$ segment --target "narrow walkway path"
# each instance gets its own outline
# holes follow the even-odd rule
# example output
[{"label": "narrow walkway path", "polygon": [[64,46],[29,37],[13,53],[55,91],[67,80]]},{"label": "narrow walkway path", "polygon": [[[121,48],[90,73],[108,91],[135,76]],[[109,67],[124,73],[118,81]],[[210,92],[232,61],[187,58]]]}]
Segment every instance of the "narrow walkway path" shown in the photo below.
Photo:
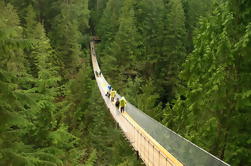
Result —
[{"label": "narrow walkway path", "polygon": [[119,125],[128,140],[144,162],[148,166],[230,166],[221,160],[202,149],[169,129],[150,117],[139,110],[134,106],[128,103],[126,107],[126,111],[122,115],[108,97],[105,96],[107,89],[108,83],[102,75],[99,77],[96,76],[95,71],[101,71],[98,64],[96,57],[95,48],[95,42],[92,41],[90,44],[92,61],[94,74],[100,91],[103,98],[112,115],[115,120]]}]

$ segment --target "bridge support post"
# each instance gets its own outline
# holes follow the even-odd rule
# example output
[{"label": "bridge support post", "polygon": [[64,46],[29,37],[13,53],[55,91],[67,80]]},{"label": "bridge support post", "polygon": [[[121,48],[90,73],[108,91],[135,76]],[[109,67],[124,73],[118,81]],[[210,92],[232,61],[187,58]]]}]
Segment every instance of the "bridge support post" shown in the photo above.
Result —
[{"label": "bridge support post", "polygon": [[119,128],[119,123],[115,121],[116,130],[117,129]]},{"label": "bridge support post", "polygon": [[138,160],[140,159],[139,153],[140,152],[136,150],[137,161]]}]

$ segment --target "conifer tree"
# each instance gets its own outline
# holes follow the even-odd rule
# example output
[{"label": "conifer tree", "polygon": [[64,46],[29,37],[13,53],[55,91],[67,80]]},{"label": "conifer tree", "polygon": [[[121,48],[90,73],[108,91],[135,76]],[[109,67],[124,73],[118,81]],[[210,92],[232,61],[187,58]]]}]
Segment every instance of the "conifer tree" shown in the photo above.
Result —
[{"label": "conifer tree", "polygon": [[182,0],[186,19],[186,21],[185,21],[187,32],[187,40],[185,43],[187,50],[190,53],[192,51],[193,47],[193,40],[194,34],[193,34],[195,29],[198,25],[199,20],[201,17],[205,17],[211,13],[212,9],[213,1],[211,0]]},{"label": "conifer tree", "polygon": [[29,41],[22,39],[22,29],[19,23],[17,15],[12,6],[1,3],[0,6],[1,10],[1,26],[0,28],[3,35],[1,37],[1,57],[4,59],[1,64],[1,88],[6,89],[1,91],[1,129],[0,136],[1,142],[0,146],[1,148],[0,152],[1,154],[0,165],[34,165],[38,164],[45,165],[52,165],[59,162],[59,160],[51,155],[43,152],[34,148],[32,143],[28,141],[27,135],[28,135],[30,128],[33,124],[34,110],[36,110],[37,106],[34,99],[30,99],[35,97],[30,90],[28,75],[26,73],[24,62],[23,49],[30,47]]},{"label": "conifer tree", "polygon": [[[119,22],[120,10],[123,4],[121,0],[109,0],[107,3],[106,7],[104,10],[103,15],[98,23],[97,28],[97,34],[101,36],[102,36],[102,40],[104,43],[102,42],[102,48],[100,49],[105,49],[110,46],[115,37],[115,35],[118,30],[119,26]],[[109,24],[106,23],[110,22],[109,23]]]},{"label": "conifer tree", "polygon": [[157,84],[164,90],[162,93],[166,99],[170,101],[174,97],[176,89],[176,84],[178,83],[177,78],[178,72],[180,71],[180,67],[184,60],[186,55],[185,44],[186,37],[185,20],[184,11],[181,0],[170,0],[167,6],[167,12],[165,20],[165,28],[164,33],[163,46],[161,50],[162,54],[158,59],[158,64],[156,68],[158,72],[157,74],[157,78],[162,80]]},{"label": "conifer tree", "polygon": [[[89,25],[90,23],[90,33],[93,35],[95,35],[98,28],[96,27],[100,24],[100,20],[102,19],[104,12],[105,9],[109,0],[89,0],[88,5],[90,9],[91,9],[90,14],[91,15]],[[117,8],[112,8],[115,9]]]},{"label": "conifer tree", "polygon": [[[251,152],[247,148],[248,137],[250,120],[244,117],[249,116],[248,110],[250,110],[250,83],[248,86],[250,71],[246,66],[251,64],[248,56],[250,41],[250,25],[246,22],[242,22],[241,26],[232,28],[239,20],[230,10],[232,6],[227,3],[220,3],[211,16],[202,20],[201,21],[196,37],[194,41],[195,45],[195,49],[188,57],[183,66],[184,67],[179,77],[185,81],[185,87],[181,89],[179,94],[185,96],[185,100],[180,99],[176,101],[174,108],[166,113],[170,125],[176,130],[184,134],[193,141],[224,160],[235,165],[243,165],[243,163],[251,163],[247,156]],[[241,152],[247,153],[247,155],[241,155]],[[240,34],[236,36],[232,34]],[[245,5],[247,2],[243,2]],[[237,153],[232,153],[234,151]]]},{"label": "conifer tree", "polygon": [[165,11],[164,4],[162,0],[150,1],[152,0],[140,0],[138,1],[137,1],[134,8],[135,8],[135,16],[136,20],[135,22],[137,29],[141,36],[141,39],[140,39],[143,43],[142,49],[141,47],[142,56],[139,57],[137,65],[139,72],[145,80],[146,79],[153,78],[154,73],[155,75],[155,71],[154,69],[157,64],[158,57],[162,55],[161,49],[163,41],[164,35],[163,36],[164,26],[164,18],[163,18]]},{"label": "conifer tree", "polygon": [[73,78],[77,72],[77,68],[79,67],[79,57],[81,53],[80,48],[81,48],[80,43],[81,34],[79,30],[78,23],[77,21],[73,19],[76,15],[71,12],[72,11],[71,6],[67,4],[63,4],[63,6],[60,13],[55,19],[53,30],[53,33],[50,34],[54,36],[52,42],[56,52],[57,58],[59,61],[59,65],[62,72],[61,74],[65,80]]},{"label": "conifer tree", "polygon": [[[122,76],[117,74],[122,73],[122,72],[111,71],[114,75],[115,73],[115,78],[118,82],[122,80],[126,80],[128,77],[132,77],[135,76],[135,65],[132,65],[136,63],[136,58],[140,56],[140,51],[138,48],[140,47],[141,43],[139,40],[140,38],[135,25],[135,19],[134,10],[133,5],[134,7],[134,2],[131,0],[126,0],[123,4],[119,21],[119,28],[117,33],[116,34],[115,39],[111,47],[110,53],[114,56],[115,60],[114,67],[118,67],[119,71],[124,71]],[[122,86],[123,84],[119,85]]]},{"label": "conifer tree", "polygon": [[[39,132],[43,131],[48,132],[49,130],[54,128],[56,126],[51,126],[51,124],[49,124],[56,120],[54,119],[53,119],[56,109],[54,102],[53,102],[56,95],[57,82],[60,80],[57,71],[53,65],[52,60],[52,49],[49,41],[45,34],[43,26],[39,23],[37,23],[34,30],[35,34],[34,39],[36,39],[35,43],[33,44],[33,48],[32,53],[36,58],[37,56],[37,67],[38,71],[35,86],[33,90],[38,94],[37,102],[39,106],[39,111],[38,109],[35,116],[38,117],[42,117],[35,120],[39,121],[38,122],[41,128],[37,128],[36,131],[38,135],[37,137],[39,140],[33,139],[35,140],[37,144],[41,143],[45,141],[47,136]],[[46,136],[43,139],[42,135]]]},{"label": "conifer tree", "polygon": [[[33,144],[41,148],[36,149],[36,158],[41,162],[48,162],[57,164],[61,164],[66,161],[74,163],[73,158],[79,160],[75,157],[65,157],[69,155],[67,155],[66,151],[71,150],[71,152],[76,154],[80,152],[80,150],[72,151],[78,143],[78,138],[68,132],[68,126],[59,120],[62,116],[59,112],[58,103],[55,102],[58,92],[60,77],[58,70],[53,61],[54,59],[53,54],[55,53],[51,47],[49,39],[46,36],[43,26],[38,22],[34,30],[34,41],[32,50],[32,54],[37,58],[37,70],[38,68],[37,78],[35,78],[35,86],[29,91],[33,92],[36,97],[34,98],[37,104],[36,108],[30,110],[32,111],[30,116],[32,123],[28,131],[26,141],[27,144]],[[61,157],[57,156],[61,153]],[[45,160],[44,156],[48,156]]]},{"label": "conifer tree", "polygon": [[92,73],[89,66],[86,62],[90,62],[85,59],[84,61],[87,61],[84,63],[82,63],[82,67],[79,72],[76,76],[76,79],[69,82],[66,86],[67,86],[69,91],[67,95],[67,100],[71,106],[67,112],[66,120],[69,125],[71,129],[75,130],[78,129],[82,131],[88,130],[89,126],[89,118],[90,116],[88,114],[89,108],[92,102],[93,102],[91,96],[93,87],[92,89],[93,82],[90,78]]},{"label": "conifer tree", "polygon": [[[37,37],[36,31],[36,29],[35,31],[37,25],[36,14],[32,6],[30,4],[26,9],[25,23],[25,27],[24,34],[25,38],[26,38],[30,40],[40,40],[35,37],[36,35]],[[25,52],[25,58],[27,62],[26,63],[27,72],[33,76],[33,77],[37,78],[38,76],[38,69],[37,65],[38,57],[32,52],[36,52],[33,49],[35,48],[31,49],[26,49]]]},{"label": "conifer tree", "polygon": [[25,81],[25,69],[23,64],[24,60],[23,52],[23,48],[26,47],[28,42],[22,39],[22,29],[19,25],[19,19],[16,12],[13,7],[9,4],[7,5],[2,2],[0,2],[0,69],[0,137],[0,165],[17,165],[24,164],[25,160],[25,157],[22,152],[29,147],[24,145],[20,137],[26,132],[25,129],[29,122],[25,119],[25,115],[27,108],[33,106],[32,101],[27,94],[24,94],[25,90],[21,83]]}]

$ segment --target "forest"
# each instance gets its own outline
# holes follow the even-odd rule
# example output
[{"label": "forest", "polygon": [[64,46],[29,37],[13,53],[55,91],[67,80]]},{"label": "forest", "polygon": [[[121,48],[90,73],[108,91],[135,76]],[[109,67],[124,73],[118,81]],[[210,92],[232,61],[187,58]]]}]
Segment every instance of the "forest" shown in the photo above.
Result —
[{"label": "forest", "polygon": [[101,97],[96,84],[91,66],[89,44],[91,36],[98,36],[101,40],[96,49],[98,59],[101,65],[102,73],[115,89],[129,101],[150,116],[192,142],[233,166],[251,166],[251,4],[251,0],[52,0],[0,0],[0,7],[0,166],[98,166],[102,165],[117,166],[138,166],[143,165],[113,120]]}]

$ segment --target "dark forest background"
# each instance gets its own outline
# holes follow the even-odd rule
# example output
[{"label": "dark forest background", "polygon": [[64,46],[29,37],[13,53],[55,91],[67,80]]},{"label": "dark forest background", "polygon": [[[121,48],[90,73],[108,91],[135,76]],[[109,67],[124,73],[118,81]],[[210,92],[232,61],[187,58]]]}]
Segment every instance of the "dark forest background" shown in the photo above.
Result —
[{"label": "dark forest background", "polygon": [[223,160],[234,166],[244,166],[251,165],[251,58],[251,0],[142,0],[1,0],[0,5],[0,165],[31,166],[35,165],[52,166],[62,165],[75,166],[110,165],[122,166],[142,164],[126,141],[107,110],[101,98],[92,73],[89,54],[89,44],[90,36],[97,35],[103,41],[97,45],[97,52],[103,73],[111,84],[129,101],[134,104],[140,109],[166,126]]}]

